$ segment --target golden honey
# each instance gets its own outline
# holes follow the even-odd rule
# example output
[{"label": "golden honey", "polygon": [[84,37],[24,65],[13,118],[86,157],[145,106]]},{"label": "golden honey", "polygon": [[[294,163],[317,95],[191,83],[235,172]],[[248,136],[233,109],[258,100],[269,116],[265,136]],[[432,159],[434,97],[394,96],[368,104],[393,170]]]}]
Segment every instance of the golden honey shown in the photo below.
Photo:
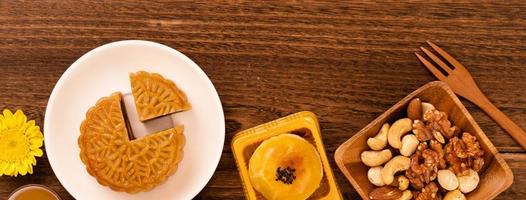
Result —
[{"label": "golden honey", "polygon": [[24,188],[15,193],[14,200],[58,200],[58,199],[53,193],[46,189],[45,188],[37,187],[29,186],[31,187]]}]

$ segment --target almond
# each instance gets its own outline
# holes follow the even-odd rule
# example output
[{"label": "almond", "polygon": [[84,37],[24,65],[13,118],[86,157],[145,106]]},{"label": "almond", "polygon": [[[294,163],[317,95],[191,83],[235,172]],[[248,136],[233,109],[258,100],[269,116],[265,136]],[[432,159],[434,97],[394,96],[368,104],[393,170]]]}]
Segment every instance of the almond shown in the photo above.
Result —
[{"label": "almond", "polygon": [[407,108],[407,114],[410,119],[415,120],[421,120],[422,118],[422,104],[420,99],[418,98],[413,98],[415,99],[411,100]]},{"label": "almond", "polygon": [[394,200],[399,198],[402,196],[403,192],[396,187],[390,186],[384,186],[373,189],[369,194],[369,199],[374,200]]}]

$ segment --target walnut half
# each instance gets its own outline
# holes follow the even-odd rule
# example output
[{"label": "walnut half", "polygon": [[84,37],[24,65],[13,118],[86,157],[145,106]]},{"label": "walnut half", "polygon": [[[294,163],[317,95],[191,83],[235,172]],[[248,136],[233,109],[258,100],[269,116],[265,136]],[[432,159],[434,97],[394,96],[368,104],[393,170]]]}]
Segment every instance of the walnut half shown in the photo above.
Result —
[{"label": "walnut half", "polygon": [[423,188],[422,189],[416,196],[415,200],[432,200],[439,199],[439,197],[437,194],[438,190],[438,186],[433,182],[431,182]]},{"label": "walnut half", "polygon": [[482,156],[484,155],[484,151],[480,147],[480,145],[476,138],[472,135],[470,133],[464,132],[461,140],[457,137],[451,138],[445,149],[446,154],[446,158],[452,169],[458,176],[465,175],[467,174],[467,170],[471,168],[477,172],[479,172],[484,164],[484,160]]},{"label": "walnut half", "polygon": [[406,172],[406,176],[410,181],[413,187],[417,189],[421,189],[427,184],[436,179],[439,165],[441,159],[439,158],[440,153],[432,149],[428,149],[427,143],[420,143],[418,147],[416,152],[411,156],[411,160],[410,167]]},{"label": "walnut half", "polygon": [[447,113],[436,110],[429,110],[431,111],[427,111],[424,115],[424,121],[426,121],[426,127],[432,131],[430,132],[436,131],[440,132],[443,136],[447,138],[451,138],[458,135],[460,133],[460,129],[456,126],[452,126],[451,122],[448,120],[448,116]]}]

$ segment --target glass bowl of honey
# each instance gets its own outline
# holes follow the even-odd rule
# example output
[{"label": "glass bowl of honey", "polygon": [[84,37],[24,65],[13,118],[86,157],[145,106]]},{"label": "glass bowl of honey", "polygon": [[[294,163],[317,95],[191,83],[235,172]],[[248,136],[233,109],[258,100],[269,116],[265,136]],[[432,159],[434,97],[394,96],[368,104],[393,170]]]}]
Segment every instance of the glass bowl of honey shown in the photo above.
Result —
[{"label": "glass bowl of honey", "polygon": [[61,200],[61,199],[58,194],[46,186],[37,184],[29,184],[20,187],[15,190],[9,195],[8,200]]}]

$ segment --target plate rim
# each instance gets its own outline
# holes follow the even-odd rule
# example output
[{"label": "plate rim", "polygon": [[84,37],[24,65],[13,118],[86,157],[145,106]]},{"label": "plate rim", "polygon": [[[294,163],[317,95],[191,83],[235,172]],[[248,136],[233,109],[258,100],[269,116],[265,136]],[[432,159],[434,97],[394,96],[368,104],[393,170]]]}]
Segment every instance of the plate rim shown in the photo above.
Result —
[{"label": "plate rim", "polygon": [[122,45],[147,45],[162,49],[172,53],[177,57],[190,65],[193,70],[201,76],[205,78],[205,82],[212,90],[215,101],[220,112],[220,119],[221,133],[222,133],[220,149],[218,155],[215,155],[215,164],[213,172],[206,176],[206,178],[202,185],[199,185],[199,189],[189,195],[193,198],[203,190],[210,181],[217,170],[223,152],[226,134],[225,126],[225,120],[223,107],[218,93],[210,78],[206,74],[199,65],[182,53],[175,49],[166,45],[152,41],[142,40],[122,40],[118,41],[115,41],[104,44],[92,49],[85,53],[69,66],[63,73],[55,84],[50,95],[45,109],[43,125],[44,141],[44,147],[47,159],[56,178],[68,193],[75,198],[78,198],[77,194],[70,193],[70,186],[65,185],[63,181],[57,174],[54,166],[57,161],[51,156],[47,150],[49,144],[49,136],[46,137],[49,128],[48,124],[50,120],[47,114],[52,112],[53,106],[49,103],[56,101],[57,95],[57,91],[61,89],[64,85],[65,79],[83,62],[90,58],[95,53],[114,47]]}]

